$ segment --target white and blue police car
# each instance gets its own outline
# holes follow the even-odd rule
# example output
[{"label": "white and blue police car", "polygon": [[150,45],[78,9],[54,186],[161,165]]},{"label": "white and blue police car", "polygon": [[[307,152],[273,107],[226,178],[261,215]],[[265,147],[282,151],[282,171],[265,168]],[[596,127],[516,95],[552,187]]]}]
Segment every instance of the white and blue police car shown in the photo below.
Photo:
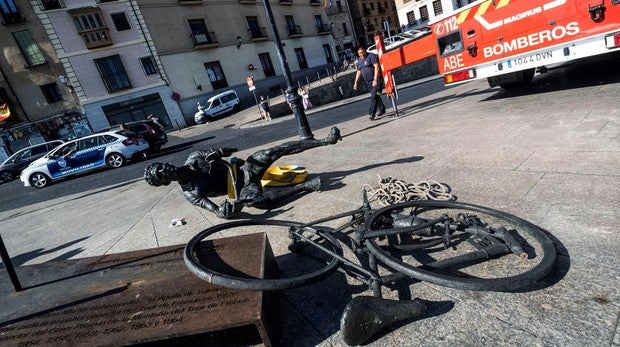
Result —
[{"label": "white and blue police car", "polygon": [[129,160],[135,159],[143,156],[149,148],[148,142],[134,133],[126,130],[119,130],[91,135],[67,142],[51,151],[44,156],[33,162],[21,172],[20,179],[25,185],[38,188],[42,188],[53,182],[70,176],[105,167],[117,168],[123,165]]}]

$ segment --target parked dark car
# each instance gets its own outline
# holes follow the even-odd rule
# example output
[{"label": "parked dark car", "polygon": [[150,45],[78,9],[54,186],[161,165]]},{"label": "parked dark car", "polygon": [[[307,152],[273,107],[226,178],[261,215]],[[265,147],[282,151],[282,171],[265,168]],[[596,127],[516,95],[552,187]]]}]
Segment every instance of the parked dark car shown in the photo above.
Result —
[{"label": "parked dark car", "polygon": [[[168,142],[167,134],[162,126],[155,122],[147,120],[141,121],[122,123],[125,124],[128,130],[133,132],[139,135],[145,139],[148,143],[151,150],[155,151],[159,150],[162,146]],[[115,130],[120,129],[120,125],[116,126],[105,129],[105,131]]]},{"label": "parked dark car", "polygon": [[64,143],[62,140],[55,140],[54,141],[46,142],[21,149],[5,160],[0,167],[0,179],[4,182],[8,182],[19,176],[22,170],[35,160],[41,157],[56,147]]}]

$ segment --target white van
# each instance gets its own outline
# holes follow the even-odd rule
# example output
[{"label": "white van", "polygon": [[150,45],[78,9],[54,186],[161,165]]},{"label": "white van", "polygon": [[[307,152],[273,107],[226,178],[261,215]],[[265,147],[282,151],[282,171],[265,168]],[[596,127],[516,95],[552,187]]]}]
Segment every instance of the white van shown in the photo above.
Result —
[{"label": "white van", "polygon": [[198,111],[195,115],[195,121],[198,123],[203,123],[218,116],[238,109],[240,105],[240,99],[235,91],[228,91],[214,96],[208,99],[206,105],[198,104]]}]

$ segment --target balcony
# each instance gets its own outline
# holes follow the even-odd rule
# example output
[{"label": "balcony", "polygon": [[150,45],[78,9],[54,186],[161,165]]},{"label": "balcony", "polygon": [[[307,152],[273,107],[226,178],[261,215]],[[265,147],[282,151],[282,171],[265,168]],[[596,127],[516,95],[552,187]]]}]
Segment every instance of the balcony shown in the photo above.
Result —
[{"label": "balcony", "polygon": [[344,13],[348,12],[346,10],[346,6],[342,5],[340,6],[334,6],[325,8],[326,14],[329,15],[335,15]]},{"label": "balcony", "polygon": [[202,0],[178,0],[179,5],[200,5],[202,2]]},{"label": "balcony", "polygon": [[40,0],[39,5],[39,9],[40,7],[41,11],[54,10],[61,8],[65,8],[65,3],[61,0]]},{"label": "balcony", "polygon": [[192,36],[193,44],[195,48],[207,48],[214,47],[218,46],[218,42],[216,36],[214,32],[206,32],[204,33],[194,34],[190,36]]},{"label": "balcony", "polygon": [[279,3],[281,5],[292,5],[293,1],[291,0],[280,0]]},{"label": "balcony", "polygon": [[25,20],[27,19],[23,18],[19,12],[13,12],[9,13],[1,13],[2,15],[3,20],[2,25],[6,25],[20,23],[27,21]]},{"label": "balcony", "polygon": [[256,0],[240,0],[239,3],[242,4],[256,4]]},{"label": "balcony", "polygon": [[319,24],[315,27],[317,27],[317,33],[320,35],[325,35],[330,34],[330,26],[327,24]]},{"label": "balcony", "polygon": [[304,34],[302,34],[301,27],[297,25],[293,25],[295,26],[287,26],[288,37],[291,38],[300,37]]},{"label": "balcony", "polygon": [[310,0],[310,5],[313,6],[321,6],[322,4],[322,0]]},{"label": "balcony", "polygon": [[265,41],[269,39],[269,38],[264,27],[259,27],[261,28],[256,28],[250,29],[248,30],[250,34],[251,39],[253,42],[260,41]]},{"label": "balcony", "polygon": [[100,47],[112,45],[113,43],[109,33],[109,29],[96,29],[98,30],[86,31],[80,32],[79,34],[83,39],[85,44],[88,49],[92,49]]}]

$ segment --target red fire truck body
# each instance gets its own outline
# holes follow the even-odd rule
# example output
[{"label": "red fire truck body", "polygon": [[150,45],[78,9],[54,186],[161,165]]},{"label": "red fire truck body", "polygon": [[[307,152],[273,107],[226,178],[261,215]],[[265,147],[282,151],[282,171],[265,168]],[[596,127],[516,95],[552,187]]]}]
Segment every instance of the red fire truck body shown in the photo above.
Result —
[{"label": "red fire truck body", "polygon": [[444,75],[444,83],[450,84],[486,78],[491,86],[509,87],[517,83],[529,82],[534,75],[536,68],[587,57],[620,51],[620,0],[480,0],[430,23],[433,34],[388,52],[380,52],[380,61],[385,71],[431,56],[428,46],[433,45],[440,73]]}]

